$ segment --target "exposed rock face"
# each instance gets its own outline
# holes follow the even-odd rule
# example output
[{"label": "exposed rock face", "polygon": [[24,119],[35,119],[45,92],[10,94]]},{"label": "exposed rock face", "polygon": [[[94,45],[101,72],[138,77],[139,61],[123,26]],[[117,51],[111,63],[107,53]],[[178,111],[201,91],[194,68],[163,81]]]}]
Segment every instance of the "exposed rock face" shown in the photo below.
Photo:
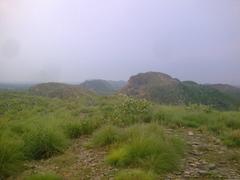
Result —
[{"label": "exposed rock face", "polygon": [[183,103],[184,98],[181,93],[181,83],[179,80],[175,79],[168,75],[163,73],[155,72],[149,72],[145,73],[141,73],[130,78],[126,87],[122,89],[122,92],[128,94],[126,95],[131,95],[136,96],[142,98],[144,98],[158,102],[170,104],[179,104]]}]

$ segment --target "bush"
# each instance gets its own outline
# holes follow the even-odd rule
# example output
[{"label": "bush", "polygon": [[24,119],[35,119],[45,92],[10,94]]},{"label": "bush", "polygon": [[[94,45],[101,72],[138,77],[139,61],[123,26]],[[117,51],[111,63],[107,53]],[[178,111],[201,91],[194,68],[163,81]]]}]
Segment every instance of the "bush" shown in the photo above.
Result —
[{"label": "bush", "polygon": [[0,134],[0,179],[5,179],[3,178],[14,174],[20,170],[22,166],[23,155],[22,150],[22,142],[19,140],[15,138],[14,138],[12,134]]},{"label": "bush", "polygon": [[55,129],[42,126],[40,127],[36,127],[31,130],[24,135],[24,151],[27,157],[31,159],[39,159],[48,158],[55,154],[60,153],[63,151],[67,144],[67,141],[65,137],[61,132],[59,129]]},{"label": "bush", "polygon": [[158,173],[171,171],[177,169],[183,154],[184,149],[184,145],[182,141],[178,138],[169,136],[164,134],[161,128],[156,124],[149,125],[143,125],[138,127],[130,128],[129,133],[129,137],[128,141],[120,145],[118,149],[113,149],[107,157],[107,162],[113,165],[123,167],[139,167],[144,168],[148,170],[150,169]]},{"label": "bush", "polygon": [[152,180],[156,179],[156,175],[151,172],[146,172],[142,170],[136,169],[131,169],[127,170],[123,170],[118,173],[114,179],[117,180]]},{"label": "bush", "polygon": [[115,106],[113,113],[113,118],[114,122],[118,125],[129,125],[138,122],[150,122],[152,119],[152,109],[151,105],[148,101],[144,100],[131,98],[126,96],[125,95],[122,103]]},{"label": "bush", "polygon": [[38,174],[32,175],[28,177],[25,178],[25,180],[61,180],[63,179],[59,176],[51,173],[47,173],[43,174]]},{"label": "bush", "polygon": [[65,130],[65,134],[66,132],[67,136],[73,139],[76,138],[78,138],[83,135],[90,134],[98,127],[98,125],[97,121],[89,120],[82,120],[80,121],[75,121],[65,124],[64,128]]},{"label": "bush", "polygon": [[123,129],[121,129],[117,127],[110,125],[103,127],[94,133],[92,138],[91,143],[94,146],[103,146],[112,144],[120,141],[124,138],[124,134]]}]

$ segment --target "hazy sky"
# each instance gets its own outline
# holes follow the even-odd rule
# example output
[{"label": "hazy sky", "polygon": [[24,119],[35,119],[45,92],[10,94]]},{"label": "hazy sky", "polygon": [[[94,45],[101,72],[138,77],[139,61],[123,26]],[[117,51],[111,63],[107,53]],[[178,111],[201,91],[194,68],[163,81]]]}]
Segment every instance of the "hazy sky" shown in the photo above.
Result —
[{"label": "hazy sky", "polygon": [[0,0],[0,82],[47,81],[81,82],[86,79],[99,78],[117,80],[127,80],[129,76],[140,72],[157,71],[167,73],[182,80],[190,79],[203,83],[211,83],[220,82],[240,85],[240,0]]}]

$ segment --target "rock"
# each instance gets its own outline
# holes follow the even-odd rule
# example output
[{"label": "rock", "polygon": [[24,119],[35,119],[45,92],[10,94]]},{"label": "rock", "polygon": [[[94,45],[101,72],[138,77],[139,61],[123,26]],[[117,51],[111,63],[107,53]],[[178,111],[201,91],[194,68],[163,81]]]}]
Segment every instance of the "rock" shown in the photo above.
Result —
[{"label": "rock", "polygon": [[191,131],[189,131],[188,134],[189,136],[193,136],[195,134]]},{"label": "rock", "polygon": [[212,163],[208,165],[209,170],[214,170],[216,167],[217,166],[213,163]]},{"label": "rock", "polygon": [[181,175],[183,173],[179,172],[176,172],[175,175]]},{"label": "rock", "polygon": [[204,170],[200,170],[198,171],[200,175],[207,175],[208,173],[208,171]]}]

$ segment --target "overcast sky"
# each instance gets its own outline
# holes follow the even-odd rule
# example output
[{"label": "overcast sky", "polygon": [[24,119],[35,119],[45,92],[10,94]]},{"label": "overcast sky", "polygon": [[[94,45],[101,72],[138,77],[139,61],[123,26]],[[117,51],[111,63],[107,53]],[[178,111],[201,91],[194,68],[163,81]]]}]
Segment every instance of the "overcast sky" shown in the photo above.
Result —
[{"label": "overcast sky", "polygon": [[157,71],[169,74],[181,80],[192,80],[202,83],[227,83],[240,85],[240,0],[0,0],[0,82],[18,82],[47,81],[80,82],[86,79],[93,79],[97,78],[117,80],[126,80],[132,75],[140,72]]}]

